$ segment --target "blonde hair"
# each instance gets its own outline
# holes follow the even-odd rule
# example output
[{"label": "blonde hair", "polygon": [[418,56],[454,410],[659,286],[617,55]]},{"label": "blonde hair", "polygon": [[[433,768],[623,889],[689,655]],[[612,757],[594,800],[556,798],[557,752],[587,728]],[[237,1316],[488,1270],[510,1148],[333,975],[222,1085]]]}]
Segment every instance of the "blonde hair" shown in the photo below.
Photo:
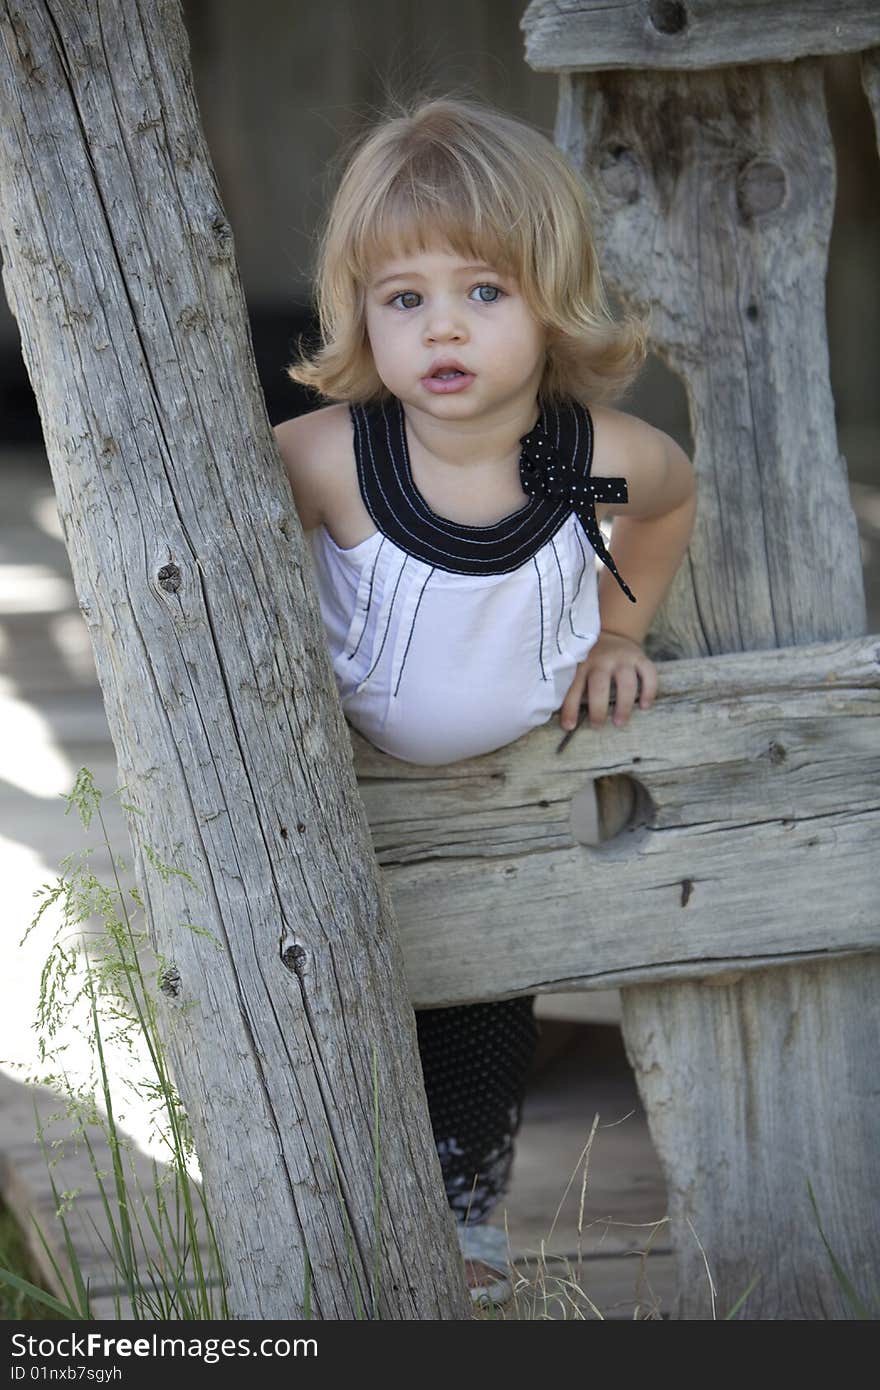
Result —
[{"label": "blonde hair", "polygon": [[375,265],[387,256],[410,253],[445,244],[455,253],[485,260],[514,277],[530,313],[546,328],[548,345],[540,395],[549,401],[573,398],[586,404],[606,402],[618,396],[634,377],[645,355],[645,324],[633,315],[616,322],[606,300],[594,245],[586,187],[558,149],[542,134],[520,121],[470,101],[445,99],[425,100],[409,111],[381,121],[359,144],[344,173],[330,210],[318,262],[317,297],[321,346],[286,369],[290,378],[330,399],[363,403],[389,396],[374,366],[365,325],[365,290]]}]

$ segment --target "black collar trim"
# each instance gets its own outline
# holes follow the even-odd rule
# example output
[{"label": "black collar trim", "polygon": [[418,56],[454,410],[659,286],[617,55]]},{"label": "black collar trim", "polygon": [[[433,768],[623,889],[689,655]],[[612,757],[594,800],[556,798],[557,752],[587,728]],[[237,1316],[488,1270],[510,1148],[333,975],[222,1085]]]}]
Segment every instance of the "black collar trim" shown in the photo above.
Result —
[{"label": "black collar trim", "polygon": [[542,406],[536,426],[521,440],[520,479],[529,500],[519,509],[490,526],[473,526],[441,517],[432,510],[414,483],[406,438],[404,410],[398,398],[350,409],[360,490],[365,505],[378,530],[408,555],[447,572],[474,575],[490,575],[511,572],[529,561],[559,531],[573,510],[578,516],[593,547],[631,598],[604,545],[595,515],[595,501],[626,501],[626,481],[621,478],[590,478],[594,434],[590,412],[578,402]]}]

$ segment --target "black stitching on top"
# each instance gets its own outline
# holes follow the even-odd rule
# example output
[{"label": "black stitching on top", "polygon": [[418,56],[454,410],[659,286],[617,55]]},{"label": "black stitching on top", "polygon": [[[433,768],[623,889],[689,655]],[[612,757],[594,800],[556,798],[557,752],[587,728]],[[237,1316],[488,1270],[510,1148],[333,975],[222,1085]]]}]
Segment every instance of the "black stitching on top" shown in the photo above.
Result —
[{"label": "black stitching on top", "polygon": [[423,584],[414,610],[412,622],[405,649],[402,658],[400,670],[393,694],[396,699],[410,646],[421,601],[428,583],[434,572],[435,567],[432,567]]},{"label": "black stitching on top", "polygon": [[362,685],[371,677],[377,666],[385,646],[390,628],[393,613],[393,609],[403,572],[410,557],[405,554],[403,563],[400,568],[389,608],[388,617],[380,648],[375,660],[370,669],[358,684]]},{"label": "black stitching on top", "polygon": [[547,680],[546,672],[544,667],[543,658],[544,623],[543,610],[543,596],[540,572],[536,559],[533,556],[533,563],[538,581],[538,587],[540,611],[540,634],[539,661],[543,681]]},{"label": "black stitching on top", "polygon": [[369,616],[373,590],[373,584],[379,555],[386,539],[383,535],[375,554],[371,571],[369,585],[367,604],[363,625],[356,645],[351,653],[349,653],[347,659],[350,660],[356,655],[366,630],[368,620]]}]

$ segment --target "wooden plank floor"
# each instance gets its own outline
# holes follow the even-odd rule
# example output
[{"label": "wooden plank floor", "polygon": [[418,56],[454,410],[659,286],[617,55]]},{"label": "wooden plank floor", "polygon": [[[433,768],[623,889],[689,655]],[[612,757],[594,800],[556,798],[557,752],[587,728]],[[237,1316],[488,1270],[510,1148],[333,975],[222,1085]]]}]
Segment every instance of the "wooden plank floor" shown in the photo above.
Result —
[{"label": "wooden plank floor", "polygon": [[[531,1081],[518,1142],[512,1187],[491,1221],[507,1230],[517,1273],[515,1302],[493,1315],[505,1319],[627,1318],[668,1316],[674,1294],[672,1260],[662,1221],[665,1208],[663,1185],[615,1028],[573,1024],[560,1035],[558,1023],[551,1030],[560,1049],[545,1061]],[[0,1074],[0,1192],[30,1236],[31,1251],[48,1285],[61,1292],[51,1262],[31,1227],[30,1216],[36,1219],[60,1268],[69,1273],[44,1150],[35,1140],[36,1105],[57,1192],[75,1193],[66,1212],[79,1266],[89,1283],[96,1317],[131,1316],[123,1285],[109,1251],[112,1239],[89,1155],[70,1139],[71,1127],[59,1095]],[[128,1163],[143,1192],[153,1190],[153,1162],[134,1145]],[[100,1171],[111,1173],[111,1157],[97,1129],[89,1132]],[[592,1141],[581,1217],[583,1162],[579,1162],[597,1113],[600,1121]],[[145,1226],[147,1251],[158,1257],[158,1249]]]},{"label": "wooden plank floor", "polygon": [[532,1318],[653,1318],[671,1315],[675,1291],[673,1261],[665,1223],[666,1200],[663,1180],[618,1026],[544,1019],[537,1067],[530,1078],[509,1191],[490,1223],[506,1229],[523,1283],[515,1304],[505,1315]]}]

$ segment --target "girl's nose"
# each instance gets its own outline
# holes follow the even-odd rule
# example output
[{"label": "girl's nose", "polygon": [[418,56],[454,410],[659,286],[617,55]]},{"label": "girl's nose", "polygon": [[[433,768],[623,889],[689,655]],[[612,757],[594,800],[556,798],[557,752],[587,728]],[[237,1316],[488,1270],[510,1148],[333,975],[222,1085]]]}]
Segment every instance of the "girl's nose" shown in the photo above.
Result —
[{"label": "girl's nose", "polygon": [[426,320],[424,334],[426,344],[430,344],[442,341],[463,341],[466,335],[466,329],[460,316],[447,306],[437,304]]}]

